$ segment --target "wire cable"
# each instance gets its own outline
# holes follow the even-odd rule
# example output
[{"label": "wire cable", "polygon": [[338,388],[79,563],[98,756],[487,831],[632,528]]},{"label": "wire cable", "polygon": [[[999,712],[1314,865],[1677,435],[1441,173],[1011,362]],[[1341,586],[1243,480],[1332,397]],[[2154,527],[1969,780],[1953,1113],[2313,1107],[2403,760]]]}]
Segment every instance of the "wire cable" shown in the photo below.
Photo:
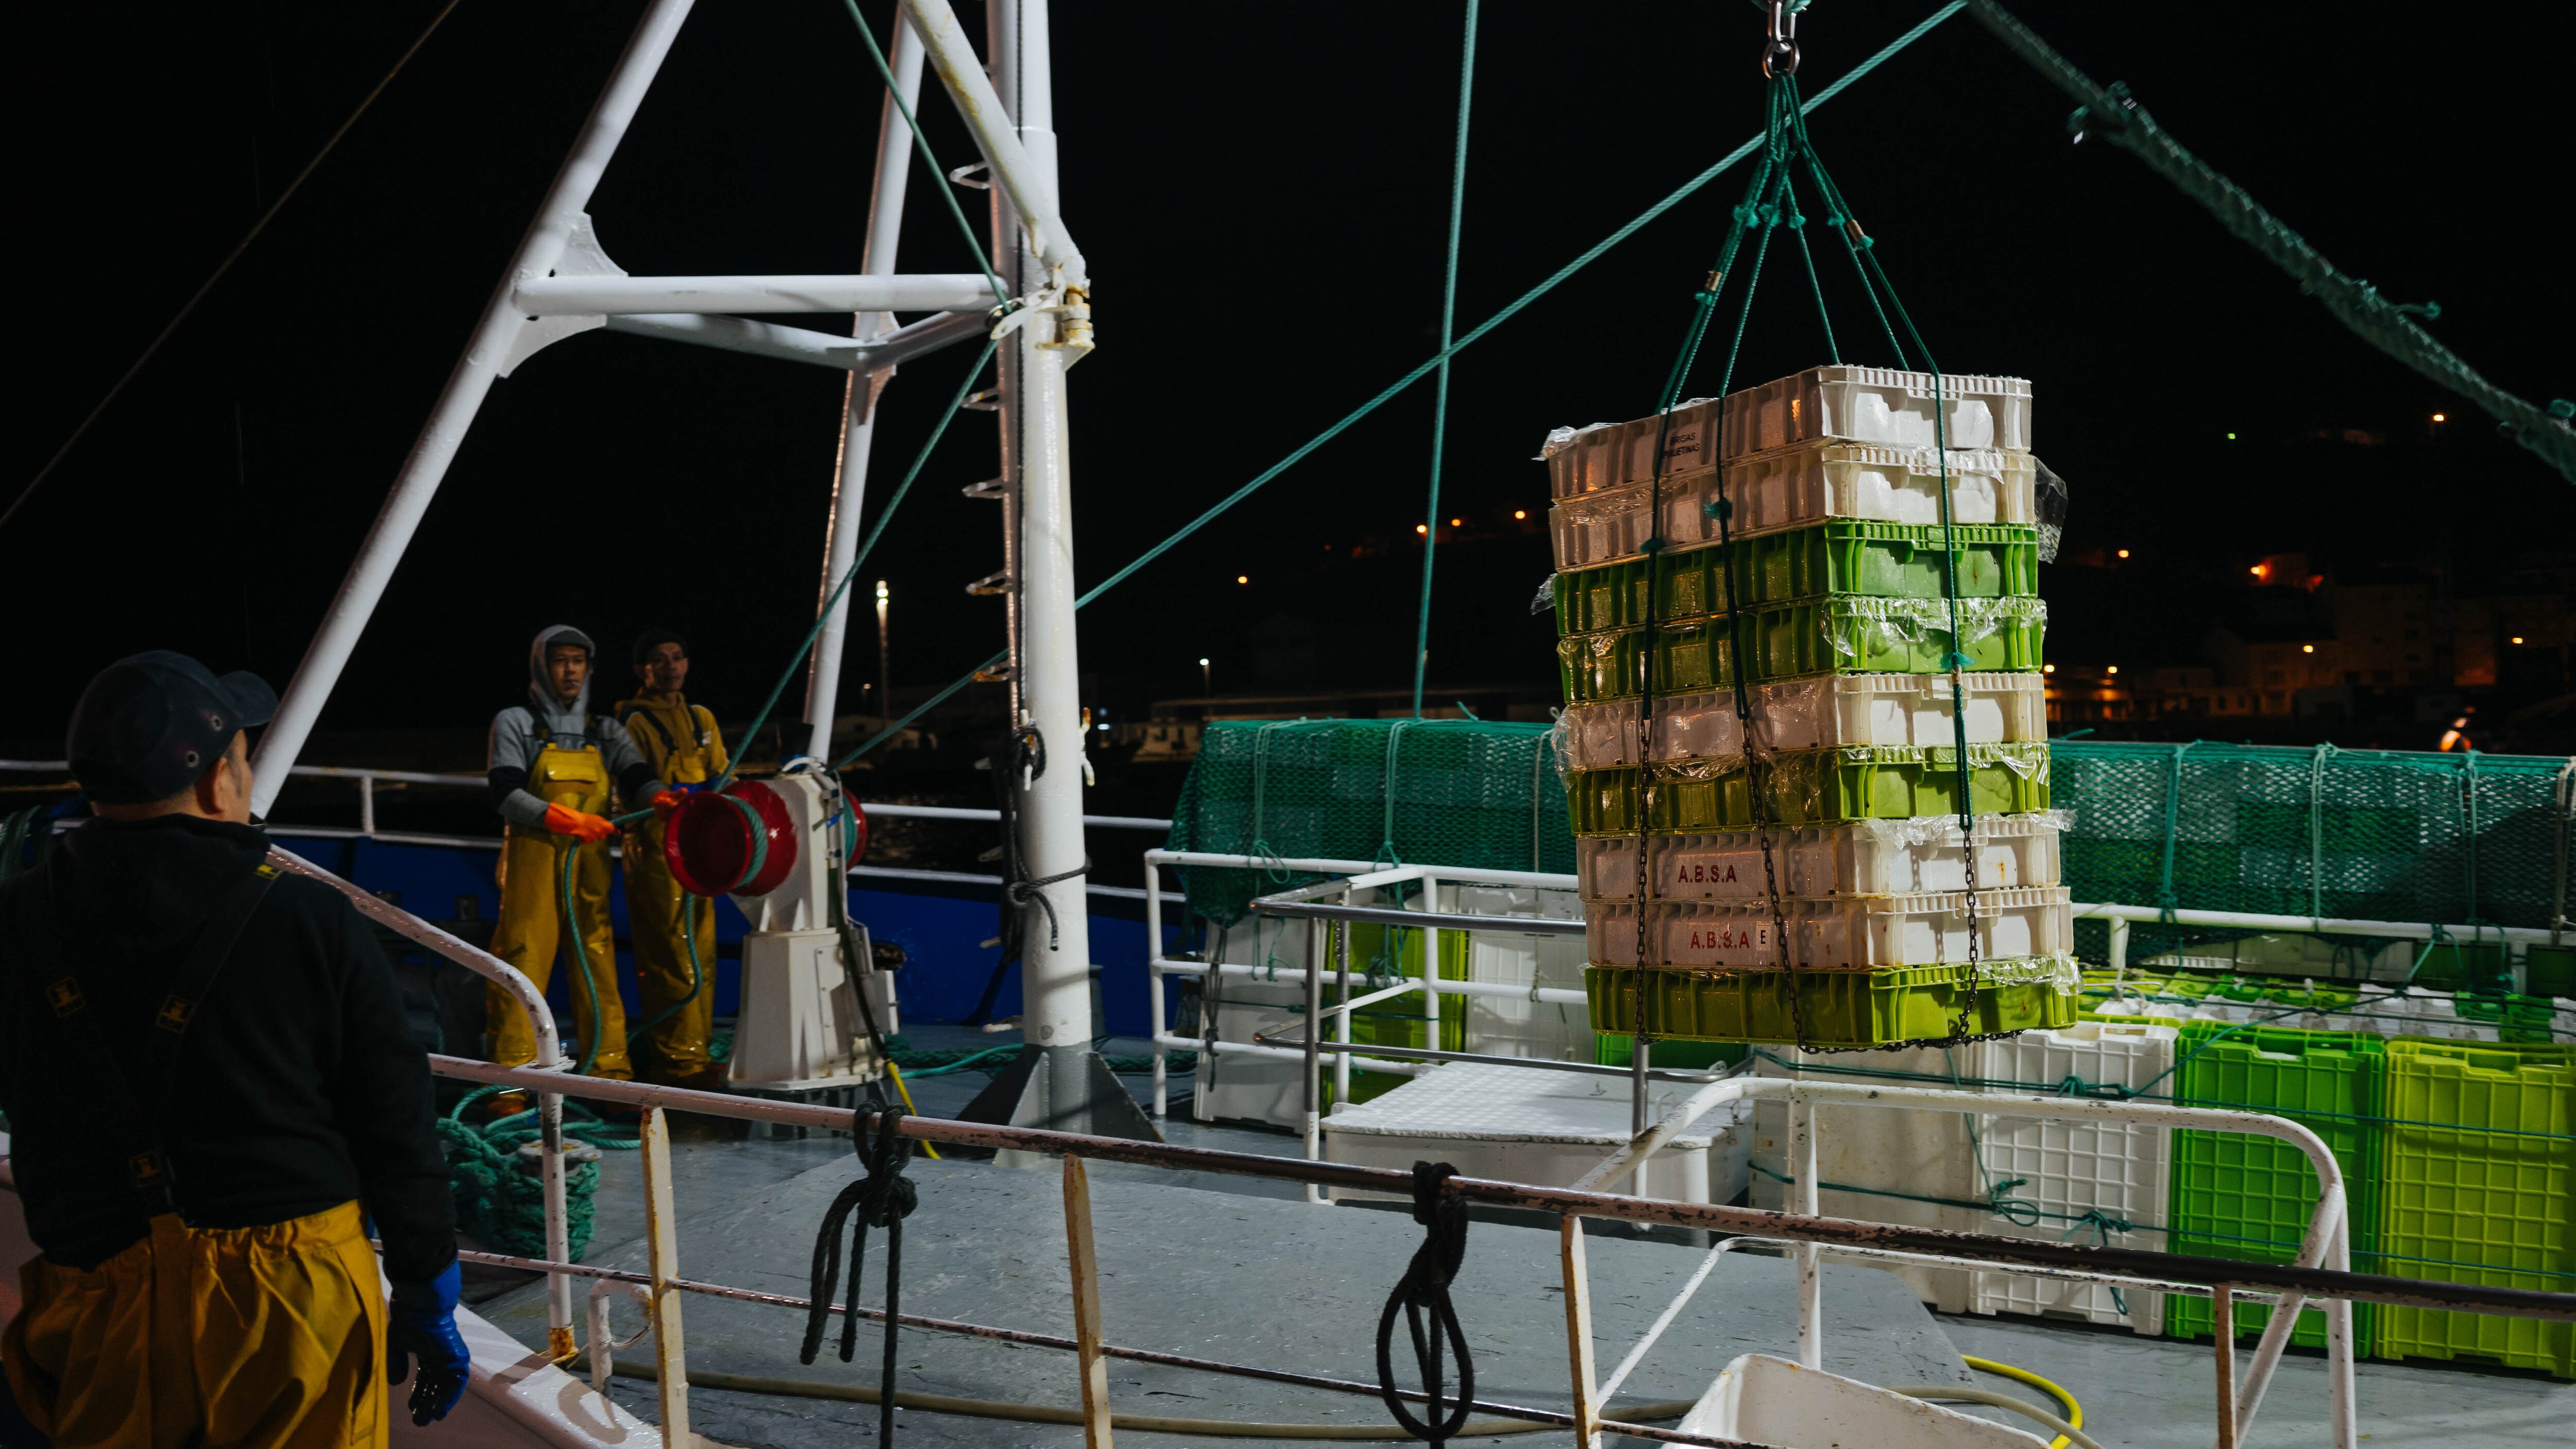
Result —
[{"label": "wire cable", "polygon": [[0,516],[0,528],[8,523],[228,272],[453,11],[460,0],[449,0],[309,161],[113,385]]}]

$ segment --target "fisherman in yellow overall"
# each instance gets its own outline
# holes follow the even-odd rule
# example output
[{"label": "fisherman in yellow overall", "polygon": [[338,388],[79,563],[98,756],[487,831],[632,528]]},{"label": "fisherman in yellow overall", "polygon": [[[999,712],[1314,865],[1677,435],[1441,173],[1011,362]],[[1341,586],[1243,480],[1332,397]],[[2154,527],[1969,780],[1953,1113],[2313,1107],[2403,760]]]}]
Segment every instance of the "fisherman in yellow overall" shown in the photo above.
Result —
[{"label": "fisherman in yellow overall", "polygon": [[[491,726],[487,774],[496,809],[507,824],[499,871],[501,904],[491,949],[545,991],[559,949],[569,950],[576,935],[588,983],[575,979],[570,993],[575,1025],[593,1076],[624,1080],[632,1077],[608,905],[612,783],[631,801],[675,803],[616,719],[588,713],[593,643],[579,630],[559,624],[539,633],[530,646],[528,705],[502,709]],[[496,984],[490,989],[487,1021],[492,1061],[515,1066],[535,1060],[535,1045],[525,1010]],[[563,872],[571,860],[570,901],[566,909]],[[505,1097],[504,1110],[523,1105]]]},{"label": "fisherman in yellow overall", "polygon": [[[637,1064],[645,1080],[685,1088],[722,1091],[727,1069],[709,1057],[717,967],[714,901],[698,900],[694,913],[695,961],[683,933],[685,897],[664,856],[664,819],[658,815],[631,828],[625,838],[623,857],[631,937],[646,1027],[636,1049]],[[676,793],[702,788],[723,775],[729,761],[716,719],[706,707],[688,704],[682,692],[690,666],[686,643],[678,635],[659,629],[646,632],[635,641],[631,661],[640,686],[634,697],[617,705],[616,717],[655,776]]]}]

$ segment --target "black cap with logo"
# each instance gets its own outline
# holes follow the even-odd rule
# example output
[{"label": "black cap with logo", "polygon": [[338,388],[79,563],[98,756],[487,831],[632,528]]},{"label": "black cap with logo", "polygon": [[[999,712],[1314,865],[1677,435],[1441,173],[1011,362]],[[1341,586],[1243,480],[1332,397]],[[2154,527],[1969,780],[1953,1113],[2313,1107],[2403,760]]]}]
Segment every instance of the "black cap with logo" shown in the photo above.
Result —
[{"label": "black cap with logo", "polygon": [[111,804],[144,804],[168,799],[188,788],[225,753],[235,732],[270,722],[278,706],[276,693],[257,676],[243,670],[218,677],[192,657],[157,649],[121,659],[98,674],[85,689],[72,715],[66,744],[70,768],[90,800]]}]

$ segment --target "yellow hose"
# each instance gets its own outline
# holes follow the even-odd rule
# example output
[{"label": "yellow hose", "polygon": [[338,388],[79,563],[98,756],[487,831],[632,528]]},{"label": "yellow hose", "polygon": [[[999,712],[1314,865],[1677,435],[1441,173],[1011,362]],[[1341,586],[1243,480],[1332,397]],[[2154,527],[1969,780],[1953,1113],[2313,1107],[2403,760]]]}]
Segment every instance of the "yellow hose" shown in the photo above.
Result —
[{"label": "yellow hose", "polygon": [[[2038,1389],[2058,1402],[2064,1408],[2067,1423],[2080,1431],[2084,1422],[2082,1406],[2068,1390],[2029,1370],[1989,1359],[1963,1355],[1963,1360],[1970,1368],[2004,1377]],[[2066,1449],[2071,1440],[2062,1433],[2052,1443],[2049,1449]]]}]

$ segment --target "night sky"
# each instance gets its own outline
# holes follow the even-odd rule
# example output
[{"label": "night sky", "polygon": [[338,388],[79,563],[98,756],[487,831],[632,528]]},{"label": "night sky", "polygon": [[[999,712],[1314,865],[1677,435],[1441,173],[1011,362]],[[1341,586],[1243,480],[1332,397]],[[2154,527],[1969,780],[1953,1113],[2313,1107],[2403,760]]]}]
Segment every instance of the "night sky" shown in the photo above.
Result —
[{"label": "night sky", "polygon": [[[1946,369],[2033,378],[2038,452],[2073,485],[2068,549],[2132,548],[2117,586],[2047,570],[2053,654],[2185,662],[2250,556],[2305,549],[2328,569],[2449,557],[2465,579],[2576,537],[2576,492],[2461,403],[2368,347],[2129,155],[2066,139],[2067,102],[1962,15],[1816,113],[1810,129]],[[285,682],[639,6],[463,4],[207,304],[0,537],[17,653],[6,738],[53,736],[83,680],[114,655],[164,645]],[[1384,386],[1435,349],[1462,7],[1378,1],[1277,6],[1059,3],[1054,37],[1066,218],[1092,264],[1100,349],[1071,375],[1080,573],[1095,581]],[[323,721],[326,729],[476,725],[521,695],[527,637],[559,620],[622,644],[648,622],[692,634],[699,699],[747,714],[811,617],[842,385],[840,374],[595,332],[558,345],[497,386]],[[2099,81],[2125,80],[2160,122],[2339,263],[2401,301],[2439,300],[2434,332],[2497,383],[2536,401],[2575,394],[2564,241],[2544,218],[2563,183],[2565,21],[2471,25],[2416,6],[2221,7],[2027,3],[2017,12]],[[55,7],[21,17],[11,81],[24,297],[6,488],[13,495],[435,12],[428,0],[357,6],[266,1],[169,8]],[[1457,310],[1464,331],[1760,128],[1759,15],[1730,3],[1485,7]],[[882,89],[837,0],[701,5],[591,206],[607,252],[633,273],[856,271]],[[1196,693],[1202,654],[1221,688],[1250,686],[1253,637],[1306,630],[1328,683],[1399,684],[1407,673],[1433,410],[1426,381],[1085,613],[1082,660],[1104,701]],[[1510,513],[1546,507],[1537,448],[1549,428],[1649,413],[1745,172],[1720,179],[1458,358],[1451,408],[1440,581],[1432,634],[1434,682],[1546,677],[1550,626],[1526,612],[1547,551]],[[1000,563],[995,509],[957,493],[993,471],[990,420],[970,414],[929,464],[870,575],[892,580],[897,688],[943,684],[999,647],[1000,604],[961,591]],[[1825,360],[1795,263],[1770,270],[1733,381],[1740,387]],[[1802,29],[1811,92],[1929,12],[1930,4],[1823,0]],[[909,366],[886,395],[871,511],[957,385],[965,351]],[[971,269],[929,178],[916,172],[902,260],[909,271]],[[1845,263],[1819,251],[1847,360],[1885,362]],[[975,153],[935,84],[923,114],[943,168]],[[852,683],[876,672],[867,630],[853,632]],[[1716,393],[1722,347],[1706,357],[1690,391]]]}]

